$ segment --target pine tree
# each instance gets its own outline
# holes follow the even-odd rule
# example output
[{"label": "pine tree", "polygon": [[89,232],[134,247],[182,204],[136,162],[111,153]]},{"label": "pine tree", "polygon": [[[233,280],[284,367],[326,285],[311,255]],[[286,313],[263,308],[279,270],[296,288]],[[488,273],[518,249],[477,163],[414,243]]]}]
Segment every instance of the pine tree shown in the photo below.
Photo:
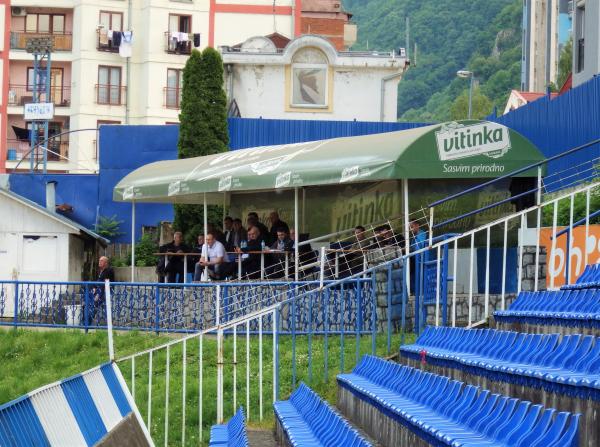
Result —
[{"label": "pine tree", "polygon": [[[202,54],[198,50],[193,50],[187,62],[183,72],[183,82],[178,147],[178,158],[184,158],[196,157],[227,151],[229,142],[227,124],[226,95],[223,89],[223,66],[220,54],[212,48],[207,47]],[[194,243],[203,226],[203,205],[175,205],[174,229],[184,232],[185,238],[187,243]],[[220,207],[210,206],[208,212],[208,221],[215,224],[219,223],[221,219]]]},{"label": "pine tree", "polygon": [[203,155],[223,152],[227,151],[229,142],[227,120],[227,101],[226,94],[223,88],[223,64],[221,56],[213,47],[207,47],[202,53],[201,75],[203,84],[202,89],[202,99],[205,105],[204,114],[204,121],[207,125],[210,133],[210,138],[205,142],[207,143]]}]

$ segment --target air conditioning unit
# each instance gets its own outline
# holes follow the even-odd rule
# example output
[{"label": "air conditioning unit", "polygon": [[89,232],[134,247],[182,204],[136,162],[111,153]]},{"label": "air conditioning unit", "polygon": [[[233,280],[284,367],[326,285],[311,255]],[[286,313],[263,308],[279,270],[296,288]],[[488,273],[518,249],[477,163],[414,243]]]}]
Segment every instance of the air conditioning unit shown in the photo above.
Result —
[{"label": "air conditioning unit", "polygon": [[15,7],[11,7],[11,15],[14,16],[23,17],[27,15],[27,12],[25,8],[23,7],[19,7],[13,6]]}]

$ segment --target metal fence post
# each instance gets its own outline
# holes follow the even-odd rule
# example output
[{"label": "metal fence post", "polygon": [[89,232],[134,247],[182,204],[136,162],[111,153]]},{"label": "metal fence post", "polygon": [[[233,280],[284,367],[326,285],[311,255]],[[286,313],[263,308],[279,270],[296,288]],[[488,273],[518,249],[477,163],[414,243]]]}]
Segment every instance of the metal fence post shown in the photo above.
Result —
[{"label": "metal fence post", "polygon": [[18,325],[19,305],[19,282],[15,280],[14,286],[15,284],[14,299],[14,320],[13,322],[15,329]]},{"label": "metal fence post", "polygon": [[160,329],[160,288],[157,284],[155,294],[155,330],[156,334],[158,334]]},{"label": "metal fence post", "polygon": [[372,331],[372,355],[376,355],[376,344],[377,326],[376,328],[377,322],[377,303],[376,276],[374,271],[371,277],[371,289],[372,311],[371,319]]},{"label": "metal fence post", "polygon": [[110,281],[106,280],[104,285],[105,289],[106,310],[107,316],[108,345],[109,351],[109,360],[113,361],[115,357],[114,354],[113,333],[112,310],[112,300],[110,288]]},{"label": "metal fence post", "polygon": [[215,305],[215,325],[219,327],[220,321],[220,296],[221,286],[217,284],[216,288]]},{"label": "metal fence post", "polygon": [[[392,264],[390,263],[387,270],[387,308],[386,312],[387,322],[387,354],[389,355],[391,348],[391,336],[392,322],[391,318],[392,306],[392,285],[393,287],[392,274],[393,270],[392,268]],[[375,294],[375,300],[377,297]]]},{"label": "metal fence post", "polygon": [[85,333],[88,333],[89,329],[89,308],[90,304],[89,295],[89,287],[87,283],[86,283],[84,287],[84,323]]}]

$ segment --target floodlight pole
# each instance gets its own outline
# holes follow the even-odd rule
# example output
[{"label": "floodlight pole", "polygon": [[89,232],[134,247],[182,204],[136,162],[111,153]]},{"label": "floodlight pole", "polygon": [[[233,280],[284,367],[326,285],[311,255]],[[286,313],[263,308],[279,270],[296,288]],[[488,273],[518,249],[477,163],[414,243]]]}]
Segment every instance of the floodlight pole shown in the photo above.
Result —
[{"label": "floodlight pole", "polygon": [[[27,52],[33,54],[34,60],[33,87],[32,97],[33,103],[40,103],[40,97],[41,86],[44,85],[45,101],[48,102],[52,101],[51,94],[51,55],[54,45],[53,37],[38,37],[27,40],[26,47]],[[35,168],[36,151],[38,136],[38,121],[32,120],[31,124],[30,143],[30,171],[33,172]],[[49,119],[42,120],[44,132],[44,141],[48,142],[49,126]],[[43,173],[47,174],[47,147],[42,149],[43,169]],[[40,83],[42,74],[41,63],[46,58],[45,75],[45,84]]]}]

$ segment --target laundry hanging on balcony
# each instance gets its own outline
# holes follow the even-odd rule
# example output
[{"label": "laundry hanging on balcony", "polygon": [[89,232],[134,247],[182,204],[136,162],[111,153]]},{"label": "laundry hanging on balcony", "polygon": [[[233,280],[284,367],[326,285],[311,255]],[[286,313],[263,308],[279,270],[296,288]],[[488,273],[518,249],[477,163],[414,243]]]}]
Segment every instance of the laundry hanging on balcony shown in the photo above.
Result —
[{"label": "laundry hanging on balcony", "polygon": [[119,55],[124,58],[131,57],[132,53],[132,47],[133,31],[126,31],[121,33],[121,41],[119,47]]}]

